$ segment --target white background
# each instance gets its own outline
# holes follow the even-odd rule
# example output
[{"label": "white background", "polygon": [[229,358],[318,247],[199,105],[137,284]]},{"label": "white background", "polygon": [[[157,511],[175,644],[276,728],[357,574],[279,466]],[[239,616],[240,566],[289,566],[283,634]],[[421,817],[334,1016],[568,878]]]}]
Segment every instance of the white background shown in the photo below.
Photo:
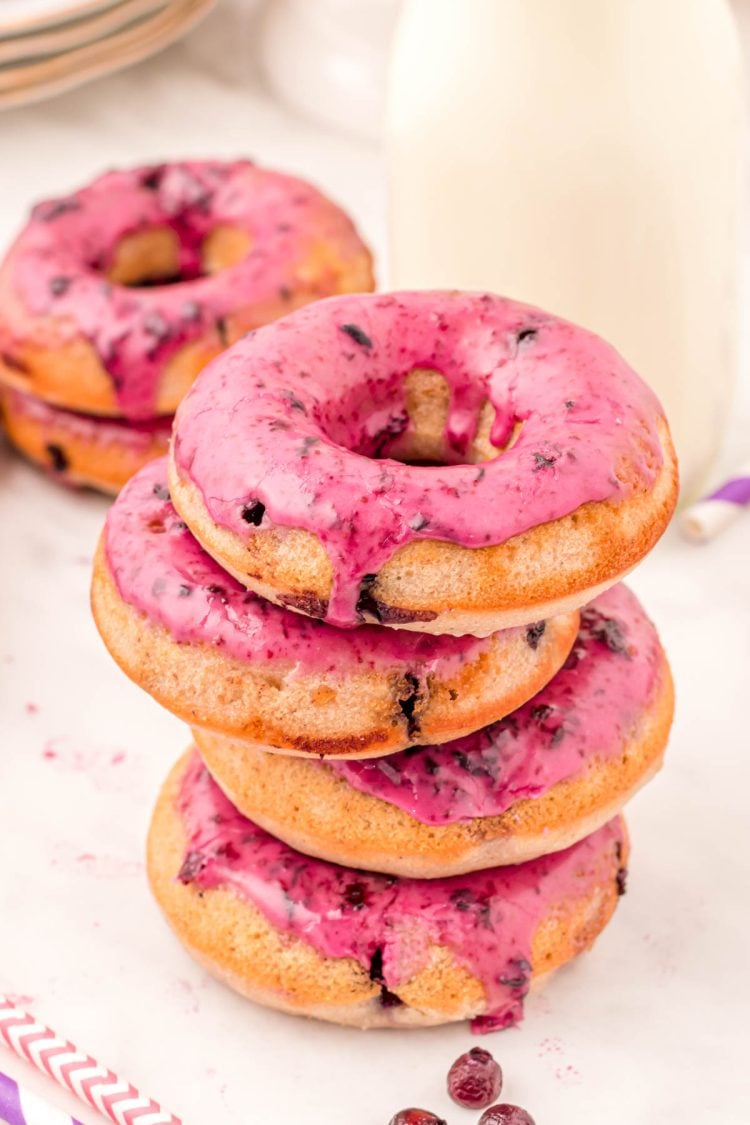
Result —
[{"label": "white background", "polygon": [[[59,490],[2,448],[0,455],[0,988],[20,997],[38,1015],[195,1125],[386,1125],[395,1109],[414,1103],[443,1112],[451,1125],[473,1125],[478,1115],[452,1106],[443,1092],[446,1067],[473,1042],[465,1026],[421,1032],[359,1032],[310,1023],[255,1008],[212,981],[191,963],[166,928],[146,889],[142,848],[152,801],[164,774],[187,740],[183,727],[126,680],[107,656],[91,622],[87,599],[91,555],[106,509],[105,499]],[[485,1039],[506,1070],[506,1097],[529,1107],[539,1125],[674,1125],[685,1122],[737,1125],[750,1121],[748,1078],[747,823],[750,687],[750,511],[714,545],[698,549],[672,529],[631,582],[658,623],[673,662],[678,692],[678,714],[665,771],[634,803],[629,817],[634,847],[629,893],[598,946],[531,1000],[523,1027]],[[220,10],[182,45],[125,73],[43,105],[0,115],[0,240],[7,243],[34,199],[70,190],[106,166],[188,155],[246,156],[310,177],[351,210],[383,261],[385,221],[384,176],[378,151],[309,126],[276,107],[252,74],[252,37],[242,39]],[[749,454],[750,380],[747,371],[725,450],[725,467]],[[0,1068],[20,1075],[62,1105],[62,1096],[0,1052]],[[206,61],[232,49],[231,82]]]}]

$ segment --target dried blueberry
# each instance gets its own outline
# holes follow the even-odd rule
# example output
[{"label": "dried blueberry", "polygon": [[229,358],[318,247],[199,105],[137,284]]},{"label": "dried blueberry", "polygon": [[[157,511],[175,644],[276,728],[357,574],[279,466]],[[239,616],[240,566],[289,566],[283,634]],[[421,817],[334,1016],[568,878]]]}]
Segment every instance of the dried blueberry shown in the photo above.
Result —
[{"label": "dried blueberry", "polygon": [[523,1109],[516,1105],[505,1103],[489,1107],[481,1116],[478,1125],[535,1125],[533,1118]]},{"label": "dried blueberry", "polygon": [[449,1096],[458,1104],[467,1108],[484,1108],[496,1099],[502,1089],[502,1070],[489,1051],[482,1048],[473,1048],[455,1060],[448,1073],[447,1086]]},{"label": "dried blueberry", "polygon": [[158,483],[153,486],[153,494],[159,499],[165,502],[171,502],[171,496],[167,486],[161,483]]},{"label": "dried blueberry", "polygon": [[447,1125],[446,1121],[429,1111],[414,1107],[405,1109],[399,1111],[390,1120],[389,1125]]}]

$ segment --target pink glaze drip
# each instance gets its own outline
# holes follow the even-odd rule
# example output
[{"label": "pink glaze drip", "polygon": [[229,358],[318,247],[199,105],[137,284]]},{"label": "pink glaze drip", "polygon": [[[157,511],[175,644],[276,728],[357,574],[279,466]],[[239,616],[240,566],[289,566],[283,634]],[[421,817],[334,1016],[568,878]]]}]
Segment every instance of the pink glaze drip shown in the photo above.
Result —
[{"label": "pink glaze drip", "polygon": [[171,433],[172,417],[166,417],[132,422],[122,419],[97,416],[66,410],[9,387],[3,393],[8,396],[11,410],[27,417],[35,424],[47,429],[56,435],[63,433],[73,438],[101,445],[109,445],[136,450],[147,449],[156,438],[161,438],[165,449]]},{"label": "pink glaze drip", "polygon": [[357,789],[399,807],[424,824],[441,825],[501,814],[519,800],[538,797],[558,782],[581,774],[593,760],[605,760],[621,753],[641,724],[643,713],[654,698],[663,676],[663,655],[656,631],[634,595],[621,584],[604,593],[583,611],[578,638],[563,669],[534,698],[506,718],[461,739],[440,746],[417,747],[385,757],[363,761],[332,761],[324,765]]},{"label": "pink glaze drip", "polygon": [[532,941],[538,924],[557,907],[587,895],[595,885],[617,878],[622,887],[625,873],[618,865],[623,843],[623,826],[619,818],[567,850],[514,867],[495,868],[463,876],[432,880],[401,879],[357,871],[302,856],[239,814],[211,778],[195,751],[184,776],[177,801],[187,837],[186,853],[179,878],[204,890],[227,886],[258,908],[275,928],[305,941],[326,958],[353,958],[383,987],[382,1003],[399,1003],[390,991],[407,981],[427,963],[430,946],[448,947],[460,964],[482,982],[486,995],[486,1013],[472,1022],[475,1031],[490,1031],[519,1022],[531,972]]},{"label": "pink glaze drip", "polygon": [[[113,380],[123,415],[132,420],[151,418],[155,412],[155,388],[164,366],[180,348],[212,331],[224,335],[222,320],[240,307],[288,300],[299,283],[297,272],[313,244],[331,239],[343,252],[360,253],[362,246],[348,218],[313,187],[295,178],[257,168],[246,160],[230,163],[193,161],[108,172],[69,197],[39,203],[11,252],[14,284],[32,314],[55,317],[66,340],[83,336],[92,344]],[[181,250],[179,283],[136,288],[112,284],[105,278],[117,245],[126,234],[166,225],[178,234]],[[201,248],[204,238],[220,224],[245,230],[253,239],[245,259],[211,276],[201,276]],[[5,325],[3,346],[13,349],[14,327]]]},{"label": "pink glaze drip", "polygon": [[283,609],[245,590],[203,550],[182,522],[169,500],[165,458],[150,462],[127,484],[107,514],[105,546],[108,565],[123,600],[168,630],[177,642],[221,646],[228,656],[254,662],[279,662],[288,666],[292,675],[311,673],[341,676],[374,668],[386,668],[402,674],[409,672],[420,678],[454,675],[463,663],[477,658],[492,642],[471,637],[444,637],[365,626],[356,631],[341,632],[324,623]]},{"label": "pink glaze drip", "polygon": [[[537,525],[562,517],[586,502],[625,498],[634,487],[650,487],[663,460],[655,422],[662,412],[654,395],[607,343],[587,332],[533,308],[486,294],[419,292],[330,298],[307,307],[241,341],[206,369],[177,412],[175,456],[179,473],[197,486],[213,520],[248,541],[257,530],[242,519],[244,505],[260,500],[265,507],[264,527],[304,528],[319,535],[334,566],[334,584],[326,619],[337,626],[354,626],[362,619],[356,608],[365,576],[376,573],[401,545],[425,537],[475,547],[498,544]],[[437,467],[406,465],[387,456],[406,427],[404,375],[419,367],[437,370],[446,378],[452,395],[446,433],[453,464]],[[460,463],[475,432],[480,408],[486,398],[496,410],[491,440],[501,450],[521,422],[520,433],[512,447],[480,466]]]}]

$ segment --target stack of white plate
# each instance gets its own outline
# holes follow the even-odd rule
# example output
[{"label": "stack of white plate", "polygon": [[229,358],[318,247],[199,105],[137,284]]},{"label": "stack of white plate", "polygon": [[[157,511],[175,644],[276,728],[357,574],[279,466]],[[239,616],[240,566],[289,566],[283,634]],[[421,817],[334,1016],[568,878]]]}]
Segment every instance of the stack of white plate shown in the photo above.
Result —
[{"label": "stack of white plate", "polygon": [[0,0],[0,107],[42,99],[135,62],[159,50],[180,36],[212,7],[216,0]]}]

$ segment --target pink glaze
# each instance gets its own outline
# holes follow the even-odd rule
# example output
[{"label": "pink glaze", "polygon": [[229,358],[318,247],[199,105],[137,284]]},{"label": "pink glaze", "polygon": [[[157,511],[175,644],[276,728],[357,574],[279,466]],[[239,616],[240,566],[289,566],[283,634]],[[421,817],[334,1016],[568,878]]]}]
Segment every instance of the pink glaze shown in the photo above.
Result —
[{"label": "pink glaze", "polygon": [[390,991],[410,979],[427,963],[430,946],[448,947],[460,964],[484,984],[487,1013],[472,1022],[476,1032],[506,1027],[519,1021],[531,973],[532,940],[539,923],[557,908],[588,895],[596,885],[616,880],[622,890],[626,873],[620,866],[624,828],[618,818],[568,850],[514,867],[496,868],[448,879],[412,880],[361,872],[302,856],[242,816],[227,800],[194,751],[182,782],[177,802],[187,838],[186,852],[179,878],[204,890],[228,886],[259,909],[276,929],[306,941],[324,957],[355,959],[382,987],[383,1004],[399,1003]]},{"label": "pink glaze", "polygon": [[386,757],[364,761],[332,761],[325,765],[358,790],[400,807],[422,823],[440,825],[500,814],[519,800],[538,797],[558,782],[581,774],[594,760],[605,760],[622,753],[629,739],[637,734],[645,712],[663,681],[663,653],[655,629],[633,594],[621,584],[599,597],[582,612],[579,636],[563,669],[534,698],[506,718],[468,736],[440,746],[417,747]]},{"label": "pink glaze", "polygon": [[169,499],[165,458],[149,463],[127,483],[107,514],[105,546],[108,565],[122,599],[168,631],[177,642],[221,646],[228,657],[255,662],[282,662],[295,676],[310,673],[340,676],[382,667],[423,680],[428,676],[447,677],[455,674],[463,663],[476,659],[492,642],[471,637],[444,637],[365,626],[358,630],[342,632],[326,624],[283,609],[245,590],[201,548],[177,515]]},{"label": "pink glaze", "polygon": [[[654,395],[611,347],[594,335],[533,308],[487,294],[416,292],[338,297],[315,303],[241,341],[207,367],[177,413],[175,458],[179,473],[198,487],[213,521],[248,541],[257,531],[242,515],[249,505],[262,503],[266,511],[261,527],[303,528],[319,535],[334,565],[334,587],[325,617],[336,626],[354,626],[362,619],[356,607],[367,575],[375,574],[399,546],[417,539],[444,540],[472,548],[501,543],[528,529],[566,515],[588,501],[622,500],[633,490],[617,479],[627,465],[637,487],[650,487],[663,460],[655,422],[662,412]],[[443,467],[408,466],[387,456],[406,427],[404,376],[419,366],[438,371],[447,379],[452,395],[446,435],[454,463]],[[492,444],[503,449],[520,421],[522,428],[513,446],[482,466],[462,464],[485,398],[496,408]]]},{"label": "pink glaze", "polygon": [[10,411],[16,414],[22,414],[32,422],[58,437],[62,435],[102,446],[109,445],[134,451],[147,450],[155,439],[161,439],[165,450],[168,444],[172,426],[172,417],[166,417],[132,422],[122,419],[97,416],[66,410],[46,402],[34,396],[25,394],[13,388],[7,388],[2,391],[10,403]]},{"label": "pink glaze", "polygon": [[[36,316],[53,316],[64,339],[86,338],[93,346],[114,383],[122,413],[132,421],[154,416],[156,383],[166,363],[181,347],[215,330],[223,337],[222,319],[241,308],[292,299],[299,282],[298,271],[315,244],[328,242],[344,256],[361,254],[363,248],[349,219],[313,187],[295,178],[261,169],[246,160],[231,162],[183,162],[108,172],[71,196],[39,203],[11,251],[6,272],[28,310]],[[105,277],[120,239],[133,232],[167,225],[177,233],[181,247],[180,279],[177,283],[143,287],[112,285]],[[220,224],[246,230],[253,241],[244,260],[211,276],[201,276],[201,248],[204,238]],[[36,325],[0,322],[0,347],[12,354],[15,343],[38,342]]]}]

